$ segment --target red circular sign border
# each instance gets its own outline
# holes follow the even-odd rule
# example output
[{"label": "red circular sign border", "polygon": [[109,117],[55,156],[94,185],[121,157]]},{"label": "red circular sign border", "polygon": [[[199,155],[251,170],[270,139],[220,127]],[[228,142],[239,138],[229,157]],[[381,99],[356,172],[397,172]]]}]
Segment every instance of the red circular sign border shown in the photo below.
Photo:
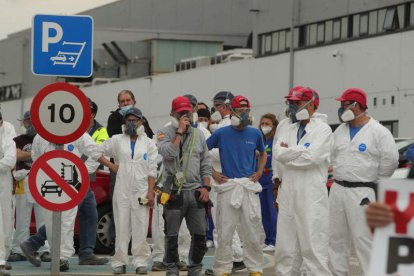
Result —
[{"label": "red circular sign border", "polygon": [[[54,211],[64,211],[69,210],[79,205],[84,198],[88,190],[89,184],[89,174],[86,167],[83,162],[79,157],[72,153],[68,152],[64,150],[54,150],[45,153],[38,158],[32,165],[29,176],[29,187],[31,194],[37,203],[43,207],[49,210]],[[78,194],[78,198],[72,199],[65,203],[55,203],[47,201],[46,199],[42,197],[37,187],[37,183],[36,179],[38,171],[41,169],[43,163],[55,158],[63,158],[73,162],[79,171],[81,176],[82,182],[81,188]]]},{"label": "red circular sign border", "polygon": [[[50,142],[57,144],[64,144],[72,142],[79,138],[88,130],[89,126],[91,111],[88,98],[86,96],[80,89],[70,84],[61,82],[57,82],[46,86],[41,89],[34,97],[32,102],[30,111],[31,115],[31,120],[38,134],[45,139]],[[52,93],[58,91],[64,91],[73,94],[80,102],[82,106],[83,112],[83,116],[82,121],[80,125],[77,130],[70,134],[61,136],[51,133],[43,126],[39,116],[39,112],[40,106],[45,97]]]}]

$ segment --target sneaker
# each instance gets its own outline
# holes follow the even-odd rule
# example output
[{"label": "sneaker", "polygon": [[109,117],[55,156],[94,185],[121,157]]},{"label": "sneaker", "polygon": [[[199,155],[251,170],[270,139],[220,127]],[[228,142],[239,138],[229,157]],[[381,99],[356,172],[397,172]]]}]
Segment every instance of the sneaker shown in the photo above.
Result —
[{"label": "sneaker", "polygon": [[1,265],[0,268],[0,276],[10,276],[10,274],[6,269],[5,271],[5,266]]},{"label": "sneaker", "polygon": [[11,253],[8,258],[7,261],[9,262],[26,261],[27,259],[24,255],[17,253]]},{"label": "sneaker", "polygon": [[206,244],[207,248],[214,248],[214,242],[211,240],[207,240]]},{"label": "sneaker", "polygon": [[204,273],[204,275],[209,276],[214,276],[214,273],[212,269],[206,269]]},{"label": "sneaker", "polygon": [[10,263],[6,261],[5,265],[4,266],[6,270],[12,270],[12,267]]},{"label": "sneaker", "polygon": [[260,272],[252,272],[248,274],[250,275],[248,276],[262,276],[262,273]]},{"label": "sneaker", "polygon": [[273,245],[269,245],[271,244],[267,245],[267,246],[263,248],[263,251],[274,251],[275,250],[275,246]]},{"label": "sneaker", "polygon": [[50,254],[49,252],[45,252],[40,255],[40,260],[43,262],[51,262],[51,258],[52,259]]},{"label": "sneaker", "polygon": [[124,265],[122,266],[120,266],[113,268],[113,274],[125,274],[126,272],[126,266]]},{"label": "sneaker", "polygon": [[235,272],[246,268],[246,267],[243,261],[239,262],[233,262],[233,265],[232,272]]},{"label": "sneaker", "polygon": [[151,270],[154,271],[166,271],[166,267],[163,262],[155,261],[154,260]]},{"label": "sneaker", "polygon": [[41,266],[41,262],[36,256],[36,251],[31,245],[28,241],[26,241],[20,244],[20,248],[21,248],[23,253],[29,262],[33,265],[37,267],[39,267]]},{"label": "sneaker", "polygon": [[268,246],[266,243],[263,243],[262,246],[262,248],[264,248]]},{"label": "sneaker", "polygon": [[184,261],[180,261],[178,265],[179,270],[182,271],[188,271],[188,267],[186,263]]},{"label": "sneaker", "polygon": [[59,268],[61,272],[69,270],[69,261],[67,260],[61,259],[60,262],[60,268]]},{"label": "sneaker", "polygon": [[147,267],[141,266],[143,267],[140,267],[136,268],[136,274],[141,274],[139,275],[147,274]]},{"label": "sneaker", "polygon": [[103,265],[108,263],[109,259],[107,258],[101,257],[97,257],[97,256],[93,254],[85,258],[81,259],[79,259],[79,265]]}]

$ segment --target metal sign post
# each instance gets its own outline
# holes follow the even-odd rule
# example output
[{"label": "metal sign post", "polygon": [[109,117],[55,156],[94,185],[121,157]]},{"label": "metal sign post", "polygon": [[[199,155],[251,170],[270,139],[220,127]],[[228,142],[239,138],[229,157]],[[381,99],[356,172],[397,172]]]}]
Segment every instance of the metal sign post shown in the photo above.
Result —
[{"label": "metal sign post", "polygon": [[60,274],[60,257],[61,235],[61,222],[62,212],[58,211],[54,211],[53,213],[52,222],[52,228],[53,232],[52,239],[52,245],[51,252],[52,256],[51,265],[51,275],[54,276],[59,276]]}]

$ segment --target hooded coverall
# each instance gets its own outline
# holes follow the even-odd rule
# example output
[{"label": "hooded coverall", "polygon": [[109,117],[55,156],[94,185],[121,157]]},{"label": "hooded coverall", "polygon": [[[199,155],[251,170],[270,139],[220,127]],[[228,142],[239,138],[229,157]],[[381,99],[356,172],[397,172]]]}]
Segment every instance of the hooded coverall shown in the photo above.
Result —
[{"label": "hooded coverall", "polygon": [[[351,244],[353,242],[364,275],[368,274],[369,265],[371,253],[372,235],[366,223],[365,208],[369,203],[376,200],[374,188],[366,186],[368,182],[375,187],[380,178],[387,178],[391,176],[398,165],[398,151],[392,135],[389,130],[372,118],[351,139],[349,124],[342,123],[334,133],[334,146],[332,151],[333,171],[335,182],[331,188],[329,197],[330,205],[330,230],[329,253],[330,266],[334,275],[349,275],[349,259]],[[347,187],[346,185],[353,185],[356,183],[360,187]]]},{"label": "hooded coverall", "polygon": [[[331,275],[328,268],[329,215],[328,196],[326,185],[330,153],[333,141],[331,127],[326,123],[327,115],[314,113],[306,127],[304,136],[298,140],[299,122],[286,126],[286,130],[279,134],[274,150],[275,158],[283,164],[283,183],[279,190],[278,200],[279,204],[279,211],[278,215],[276,247],[275,251],[276,275],[281,276],[300,275],[301,258],[303,261],[303,272],[307,275],[318,276]],[[288,144],[288,148],[280,146],[281,142]]]},{"label": "hooded coverall", "polygon": [[14,128],[10,123],[3,121],[3,124],[0,128],[0,177],[1,181],[0,190],[0,265],[4,265],[10,253],[12,238],[13,221],[12,190],[13,187],[12,182],[12,174],[11,172],[16,163],[16,146],[13,139],[16,135]]},{"label": "hooded coverall", "polygon": [[128,247],[132,235],[132,251],[133,257],[132,264],[135,269],[139,267],[146,267],[151,257],[151,251],[146,239],[149,220],[149,210],[148,206],[139,204],[138,198],[146,198],[148,190],[148,177],[157,178],[157,149],[155,143],[145,135],[139,135],[135,143],[134,150],[132,154],[130,136],[125,134],[119,134],[113,136],[99,145],[99,151],[104,155],[114,158],[115,164],[120,165],[116,177],[116,181],[113,198],[113,208],[116,233],[115,254],[112,259],[112,267],[115,268],[124,265],[128,265]]}]

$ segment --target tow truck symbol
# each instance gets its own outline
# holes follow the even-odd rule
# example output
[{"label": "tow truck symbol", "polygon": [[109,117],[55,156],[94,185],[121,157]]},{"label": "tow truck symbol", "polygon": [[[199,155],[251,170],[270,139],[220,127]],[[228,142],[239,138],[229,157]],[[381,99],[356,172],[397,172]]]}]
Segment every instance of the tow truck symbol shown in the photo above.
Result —
[{"label": "tow truck symbol", "polygon": [[[79,182],[78,177],[78,173],[76,169],[75,165],[67,165],[63,163],[61,163],[62,166],[61,171],[61,175],[62,179],[66,181],[69,185],[73,186],[77,191],[79,191],[81,187],[81,182]],[[57,193],[59,198],[60,196],[61,198],[62,191],[61,187],[60,187],[52,180],[47,180],[42,184],[41,189],[41,193],[43,198],[44,197],[48,194]],[[65,176],[69,176],[66,179]]]}]

